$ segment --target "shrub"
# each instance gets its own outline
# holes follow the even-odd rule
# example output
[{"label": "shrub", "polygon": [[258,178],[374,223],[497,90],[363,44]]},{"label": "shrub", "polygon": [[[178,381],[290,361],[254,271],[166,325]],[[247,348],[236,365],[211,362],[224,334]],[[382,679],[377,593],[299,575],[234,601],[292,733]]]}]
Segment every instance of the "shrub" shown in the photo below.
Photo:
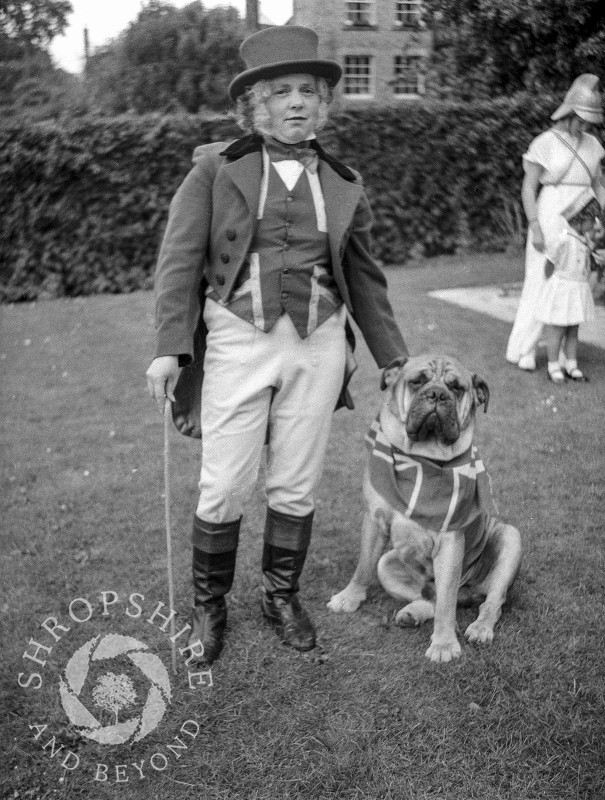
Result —
[{"label": "shrub", "polygon": [[89,116],[64,124],[53,122],[2,126],[0,130],[0,183],[13,189],[0,195],[0,295],[5,302],[48,296],[72,296],[104,292],[121,293],[148,286],[170,199],[191,164],[191,150],[201,142],[234,136],[236,126],[229,119],[205,124],[195,117],[165,116],[101,119]]},{"label": "shrub", "polygon": [[423,102],[395,108],[362,110],[341,115],[335,122],[341,158],[362,171],[376,218],[375,237],[378,256],[385,261],[398,264],[406,259],[411,250],[428,255],[453,252],[460,246],[480,248],[504,248],[510,233],[503,227],[503,219],[519,217],[522,156],[532,138],[547,127],[548,116],[555,103],[526,96],[517,98],[467,104],[439,102]]}]

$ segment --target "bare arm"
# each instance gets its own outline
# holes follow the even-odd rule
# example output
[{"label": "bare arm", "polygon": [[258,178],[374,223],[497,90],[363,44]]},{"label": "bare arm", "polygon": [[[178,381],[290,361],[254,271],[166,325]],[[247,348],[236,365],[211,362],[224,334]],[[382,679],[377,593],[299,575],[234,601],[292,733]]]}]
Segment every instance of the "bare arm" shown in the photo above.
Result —
[{"label": "bare arm", "polygon": [[537,200],[540,187],[540,178],[543,172],[543,166],[525,160],[524,165],[525,174],[523,180],[521,195],[523,207],[530,227],[532,232],[534,246],[539,252],[543,252],[545,244],[544,237],[537,218]]},{"label": "bare arm", "polygon": [[601,206],[601,208],[605,208],[605,170],[602,162],[599,166],[592,185],[597,199]]}]

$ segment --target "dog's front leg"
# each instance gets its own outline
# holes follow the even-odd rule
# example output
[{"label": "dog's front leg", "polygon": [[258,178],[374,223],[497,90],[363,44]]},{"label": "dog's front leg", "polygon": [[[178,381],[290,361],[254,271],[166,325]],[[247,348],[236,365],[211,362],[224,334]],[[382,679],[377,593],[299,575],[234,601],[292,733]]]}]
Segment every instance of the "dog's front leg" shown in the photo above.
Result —
[{"label": "dog's front leg", "polygon": [[327,606],[333,613],[350,613],[356,611],[367,596],[367,588],[375,577],[377,564],[389,534],[389,529],[384,512],[379,509],[374,511],[368,510],[365,515],[362,524],[360,557],[354,574],[348,585],[340,592],[332,596]]},{"label": "dog's front leg", "polygon": [[487,547],[493,554],[494,564],[482,586],[486,591],[486,598],[480,607],[477,619],[469,625],[465,632],[465,636],[471,643],[489,644],[493,639],[495,625],[500,618],[502,605],[506,601],[507,593],[513,583],[520,568],[522,552],[521,536],[518,530],[514,527],[493,519],[490,523],[489,538]]},{"label": "dog's front leg", "polygon": [[436,550],[433,555],[433,563],[435,582],[435,608],[434,627],[430,646],[426,652],[426,657],[435,662],[448,662],[461,656],[461,648],[456,635],[456,620],[457,598],[463,562],[465,541],[463,532],[458,531],[449,531],[440,534],[437,539]]}]

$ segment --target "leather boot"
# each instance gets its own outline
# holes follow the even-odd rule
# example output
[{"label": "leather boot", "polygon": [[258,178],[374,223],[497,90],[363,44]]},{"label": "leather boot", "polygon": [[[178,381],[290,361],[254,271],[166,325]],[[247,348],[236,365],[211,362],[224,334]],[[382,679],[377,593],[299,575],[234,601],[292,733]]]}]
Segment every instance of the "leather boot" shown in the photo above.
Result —
[{"label": "leather boot", "polygon": [[225,596],[232,587],[236,561],[236,552],[239,536],[240,520],[216,524],[200,520],[196,515],[194,519],[192,540],[193,546],[193,571],[194,605],[191,618],[192,629],[188,639],[188,646],[200,641],[203,646],[203,656],[199,658],[200,663],[209,665],[215,661],[222,651],[224,634],[227,621],[227,608]]},{"label": "leather boot", "polygon": [[313,624],[299,602],[297,595],[299,588],[298,580],[303,570],[312,529],[313,512],[304,517],[285,515],[268,508],[265,529],[263,556],[262,560],[263,580],[262,611],[268,620],[275,628],[283,643],[300,651],[306,651],[315,647],[316,633]]}]

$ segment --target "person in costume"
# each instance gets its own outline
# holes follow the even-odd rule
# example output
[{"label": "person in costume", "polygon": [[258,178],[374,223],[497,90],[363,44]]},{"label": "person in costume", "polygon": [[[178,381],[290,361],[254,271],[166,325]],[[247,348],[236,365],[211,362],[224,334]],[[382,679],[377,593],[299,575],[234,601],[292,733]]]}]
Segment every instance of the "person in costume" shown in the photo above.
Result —
[{"label": "person in costume", "polygon": [[[594,319],[595,307],[589,281],[593,260],[598,266],[605,262],[604,237],[605,232],[600,205],[588,190],[562,212],[568,226],[561,229],[558,239],[550,242],[549,259],[546,264],[549,275],[540,292],[536,317],[544,326],[548,358],[548,378],[555,383],[562,384],[568,378],[578,382],[588,380],[577,364],[578,333],[580,324]],[[565,358],[564,369],[559,362],[559,353],[562,347]]]},{"label": "person in costume", "polygon": [[[587,191],[598,200],[601,206],[605,205],[605,182],[600,164],[605,152],[599,140],[589,132],[591,125],[602,122],[603,114],[597,76],[585,73],[574,80],[562,103],[551,116],[554,125],[533,140],[523,158],[524,176],[522,188],[522,203],[529,225],[526,246],[524,283],[513,327],[507,345],[506,358],[525,370],[536,370],[536,349],[542,330],[542,322],[536,315],[539,297],[546,279],[544,267],[548,258],[547,251],[553,250],[567,224],[562,212]],[[573,369],[573,365],[565,364],[566,369]]]},{"label": "person in costume", "polygon": [[196,148],[193,167],[173,198],[155,275],[157,352],[146,376],[152,397],[173,399],[173,416],[179,431],[202,438],[200,494],[192,528],[194,603],[189,644],[202,641],[206,663],[212,663],[222,651],[227,615],[226,596],[232,585],[242,515],[258,475],[262,449],[266,442],[266,517],[262,563],[262,611],[284,643],[302,652],[315,646],[316,629],[298,599],[299,582],[311,536],[314,512],[313,493],[321,474],[333,410],[340,405],[353,406],[346,386],[353,369],[354,339],[348,316],[356,322],[379,368],[408,352],[387,297],[386,279],[370,253],[371,210],[359,175],[325,153],[315,135],[325,121],[332,91],[342,74],[338,62],[318,58],[316,33],[298,25],[263,29],[244,40],[239,51],[247,68],[233,80],[228,91],[249,134],[231,143],[215,143]]}]

